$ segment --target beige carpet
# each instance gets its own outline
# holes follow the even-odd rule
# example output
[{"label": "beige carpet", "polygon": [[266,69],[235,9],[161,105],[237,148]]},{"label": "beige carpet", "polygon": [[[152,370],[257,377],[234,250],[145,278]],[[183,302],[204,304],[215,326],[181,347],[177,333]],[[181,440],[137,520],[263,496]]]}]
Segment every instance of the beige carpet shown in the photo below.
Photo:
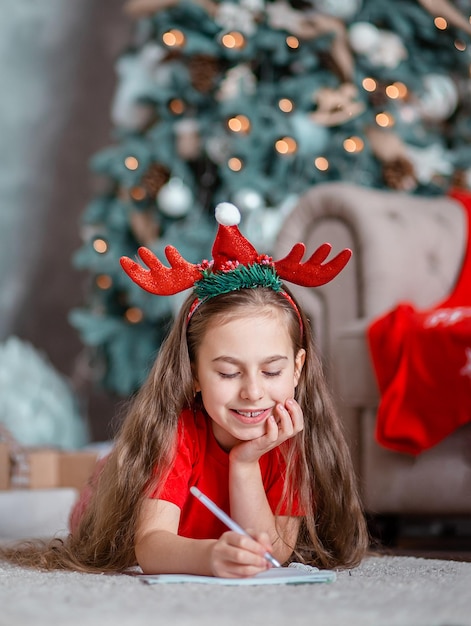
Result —
[{"label": "beige carpet", "polygon": [[0,626],[32,625],[141,626],[209,626],[213,625],[236,626],[301,626],[471,626],[471,563],[387,556],[367,558],[361,566],[350,573],[341,571],[334,583],[295,586],[229,587],[186,584],[149,586],[130,576],[112,576],[57,572],[45,573],[17,568],[0,563]]}]

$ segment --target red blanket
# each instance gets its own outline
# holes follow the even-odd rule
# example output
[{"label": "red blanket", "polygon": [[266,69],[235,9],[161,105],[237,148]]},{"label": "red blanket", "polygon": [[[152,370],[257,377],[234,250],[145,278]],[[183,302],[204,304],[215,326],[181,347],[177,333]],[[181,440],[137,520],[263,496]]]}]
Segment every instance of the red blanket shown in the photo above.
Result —
[{"label": "red blanket", "polygon": [[373,322],[368,329],[369,346],[381,396],[376,425],[376,439],[381,445],[397,451],[416,455],[433,446],[449,435],[457,428],[471,421],[471,194],[454,190],[450,195],[462,203],[468,217],[468,245],[460,276],[453,292],[445,301],[425,311],[417,311],[411,303],[401,303],[394,309]]}]

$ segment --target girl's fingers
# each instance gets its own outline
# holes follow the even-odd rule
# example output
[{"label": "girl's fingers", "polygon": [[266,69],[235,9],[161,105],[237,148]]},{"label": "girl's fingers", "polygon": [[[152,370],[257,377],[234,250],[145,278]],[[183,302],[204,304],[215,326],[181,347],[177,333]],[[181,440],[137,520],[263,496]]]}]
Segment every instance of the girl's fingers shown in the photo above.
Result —
[{"label": "girl's fingers", "polygon": [[233,546],[235,550],[234,555],[234,561],[241,565],[250,565],[266,569],[267,563],[264,554],[268,551],[272,551],[272,545],[270,541],[268,533],[264,532],[256,532],[249,528],[247,531],[248,535],[241,535],[237,533],[228,532],[228,543]]},{"label": "girl's fingers", "polygon": [[273,415],[267,421],[267,425],[266,440],[272,443],[279,443],[294,436],[303,429],[303,414],[297,402],[291,399],[284,405],[280,403],[276,405]]},{"label": "girl's fingers", "polygon": [[273,547],[267,532],[259,532],[259,533],[248,530],[249,534],[258,542],[258,544],[262,546],[264,555],[266,551],[270,552],[273,550]]},{"label": "girl's fingers", "polygon": [[215,546],[214,553],[213,569],[216,575],[228,577],[241,576],[251,576],[268,568],[268,564],[263,555],[267,549],[266,545],[269,545],[268,534],[265,538],[266,533],[260,533],[260,538],[263,543],[251,536],[241,535],[232,531],[228,531],[222,535],[220,539]]},{"label": "girl's fingers", "polygon": [[303,414],[298,404],[293,400],[288,400],[285,405],[279,403],[276,407],[276,416],[275,418],[279,431],[287,437],[292,437],[303,429]]},{"label": "girl's fingers", "polygon": [[293,427],[294,434],[303,430],[304,424],[304,419],[302,410],[298,403],[293,399],[288,399],[284,407],[287,413],[289,414]]},{"label": "girl's fingers", "polygon": [[292,419],[290,414],[287,410],[282,404],[277,404],[277,410],[279,418],[278,425],[279,430],[287,436],[292,436],[294,428]]},{"label": "girl's fingers", "polygon": [[266,437],[271,441],[277,441],[279,434],[279,424],[275,415],[271,415],[267,421],[267,430]]}]

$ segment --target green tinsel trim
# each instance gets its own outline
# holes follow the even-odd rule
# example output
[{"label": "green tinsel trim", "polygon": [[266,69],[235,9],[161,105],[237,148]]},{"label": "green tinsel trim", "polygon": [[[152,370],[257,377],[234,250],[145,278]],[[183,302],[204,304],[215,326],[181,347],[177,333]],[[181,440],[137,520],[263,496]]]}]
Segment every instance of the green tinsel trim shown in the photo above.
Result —
[{"label": "green tinsel trim", "polygon": [[242,289],[261,287],[268,287],[277,292],[282,290],[282,284],[273,266],[269,265],[251,264],[253,265],[241,265],[234,269],[225,272],[221,271],[214,273],[209,269],[204,270],[202,278],[195,284],[194,293],[199,300],[203,300],[211,298],[221,294]]}]

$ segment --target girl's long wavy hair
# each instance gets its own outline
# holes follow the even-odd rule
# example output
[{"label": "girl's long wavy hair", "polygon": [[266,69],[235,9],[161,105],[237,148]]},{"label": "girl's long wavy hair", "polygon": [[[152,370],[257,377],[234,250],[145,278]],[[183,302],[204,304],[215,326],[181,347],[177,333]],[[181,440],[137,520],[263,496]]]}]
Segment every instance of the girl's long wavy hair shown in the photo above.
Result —
[{"label": "girl's long wavy hair", "polygon": [[178,419],[183,408],[193,406],[195,402],[192,368],[200,344],[209,326],[239,317],[279,314],[281,322],[286,324],[292,339],[294,354],[303,347],[307,352],[295,396],[304,413],[304,429],[284,448],[288,468],[285,495],[289,501],[295,491],[304,515],[293,556],[297,560],[324,568],[344,568],[358,565],[368,549],[368,534],[349,451],[328,389],[307,318],[299,308],[302,330],[298,315],[288,299],[269,288],[258,287],[219,295],[200,305],[187,324],[187,319],[194,295],[188,297],[161,348],[147,380],[131,400],[109,456],[93,487],[91,499],[76,530],[64,539],[55,538],[48,542],[31,541],[0,549],[0,558],[25,566],[47,569],[65,569],[92,572],[122,572],[136,565],[134,546],[136,529],[142,503],[150,485],[162,483],[171,466],[175,453]]}]

